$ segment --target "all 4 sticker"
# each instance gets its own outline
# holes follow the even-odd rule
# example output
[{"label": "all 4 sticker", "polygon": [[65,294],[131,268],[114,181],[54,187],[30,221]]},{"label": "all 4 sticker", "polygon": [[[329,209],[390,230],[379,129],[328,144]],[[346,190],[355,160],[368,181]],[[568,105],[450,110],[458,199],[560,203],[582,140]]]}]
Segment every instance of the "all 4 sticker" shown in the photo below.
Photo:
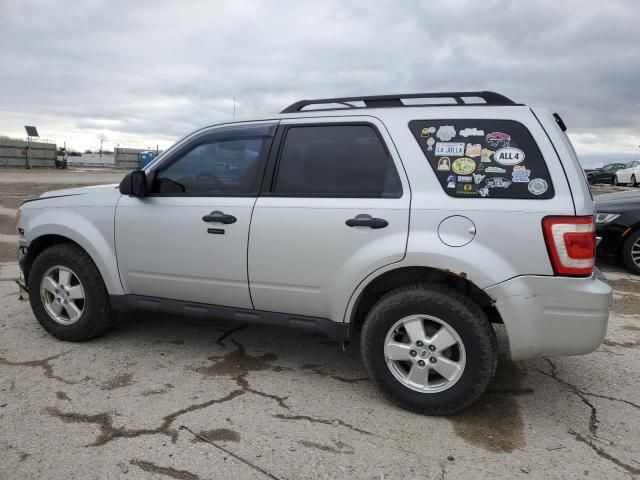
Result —
[{"label": "all 4 sticker", "polygon": [[464,155],[465,146],[465,142],[436,142],[435,145],[435,156],[459,156]]},{"label": "all 4 sticker", "polygon": [[507,148],[502,148],[496,151],[493,155],[494,160],[498,163],[504,165],[515,165],[520,163],[525,160],[525,155],[523,151],[517,148],[513,147],[505,147]]}]

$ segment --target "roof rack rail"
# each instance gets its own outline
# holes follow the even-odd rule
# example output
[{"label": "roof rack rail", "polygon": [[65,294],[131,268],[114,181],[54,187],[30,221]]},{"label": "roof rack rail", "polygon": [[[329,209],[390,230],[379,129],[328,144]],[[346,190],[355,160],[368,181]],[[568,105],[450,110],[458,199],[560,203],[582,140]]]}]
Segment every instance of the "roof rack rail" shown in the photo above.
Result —
[{"label": "roof rack rail", "polygon": [[[301,100],[292,104],[279,113],[295,113],[303,111],[304,108],[311,105],[334,104],[341,104],[348,108],[380,108],[416,106],[488,105],[495,106],[519,105],[507,97],[497,93],[489,91],[472,91],[468,92],[450,92],[428,93],[399,94],[391,95],[369,96],[362,96],[318,99],[310,100]],[[408,105],[402,102],[402,99],[419,99],[421,98],[449,98],[455,100],[455,104],[448,103],[434,104]],[[486,103],[465,103],[464,98],[482,98]],[[364,107],[355,106],[348,103],[353,101],[364,102]],[[336,108],[328,108],[326,109],[313,109],[316,110],[333,110]]]}]

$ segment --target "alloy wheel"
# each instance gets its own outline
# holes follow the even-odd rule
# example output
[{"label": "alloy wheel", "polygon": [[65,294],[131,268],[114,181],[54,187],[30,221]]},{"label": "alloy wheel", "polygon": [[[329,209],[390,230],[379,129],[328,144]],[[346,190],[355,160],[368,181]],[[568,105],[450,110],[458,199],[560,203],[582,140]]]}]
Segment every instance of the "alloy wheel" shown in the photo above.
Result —
[{"label": "alloy wheel", "polygon": [[410,389],[422,393],[437,393],[452,387],[461,377],[464,371],[466,362],[466,355],[463,342],[455,330],[444,320],[428,315],[411,315],[401,319],[393,325],[386,336],[384,350],[385,360],[390,371],[398,381]]},{"label": "alloy wheel", "polygon": [[48,269],[43,276],[41,281],[40,290],[41,299],[46,311],[51,318],[56,322],[63,325],[71,325],[77,322],[81,317],[85,308],[85,291],[78,277],[71,269],[61,266],[55,266]]}]

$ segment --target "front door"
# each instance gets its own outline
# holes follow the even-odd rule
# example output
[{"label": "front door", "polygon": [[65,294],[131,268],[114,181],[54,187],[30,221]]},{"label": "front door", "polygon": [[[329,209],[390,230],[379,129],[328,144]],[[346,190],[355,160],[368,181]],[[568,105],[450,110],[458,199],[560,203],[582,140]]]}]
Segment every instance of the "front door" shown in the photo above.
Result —
[{"label": "front door", "polygon": [[353,118],[337,123],[335,119],[283,120],[281,124],[282,138],[269,191],[263,191],[256,204],[251,225],[249,247],[249,278],[252,297],[256,309],[331,319],[341,322],[349,298],[359,282],[378,268],[402,260],[405,253],[409,224],[410,190],[399,159],[393,149],[383,125],[372,117]]},{"label": "front door", "polygon": [[116,251],[120,276],[126,293],[241,308],[252,308],[247,279],[247,244],[251,216],[264,170],[264,166],[276,125],[272,123],[259,123],[213,128],[196,134],[175,147],[147,171],[150,194],[144,198],[122,196],[117,206],[115,224]]}]

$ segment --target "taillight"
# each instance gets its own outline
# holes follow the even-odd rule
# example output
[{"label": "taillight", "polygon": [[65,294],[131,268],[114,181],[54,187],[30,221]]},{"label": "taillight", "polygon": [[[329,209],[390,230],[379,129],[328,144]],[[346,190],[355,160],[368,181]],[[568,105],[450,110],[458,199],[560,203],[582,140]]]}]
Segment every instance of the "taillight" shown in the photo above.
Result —
[{"label": "taillight", "polygon": [[592,274],[595,263],[595,253],[596,245],[595,224],[593,216],[581,217],[574,217],[555,216],[544,218],[542,224],[546,245],[555,274],[565,276],[588,276]]}]

